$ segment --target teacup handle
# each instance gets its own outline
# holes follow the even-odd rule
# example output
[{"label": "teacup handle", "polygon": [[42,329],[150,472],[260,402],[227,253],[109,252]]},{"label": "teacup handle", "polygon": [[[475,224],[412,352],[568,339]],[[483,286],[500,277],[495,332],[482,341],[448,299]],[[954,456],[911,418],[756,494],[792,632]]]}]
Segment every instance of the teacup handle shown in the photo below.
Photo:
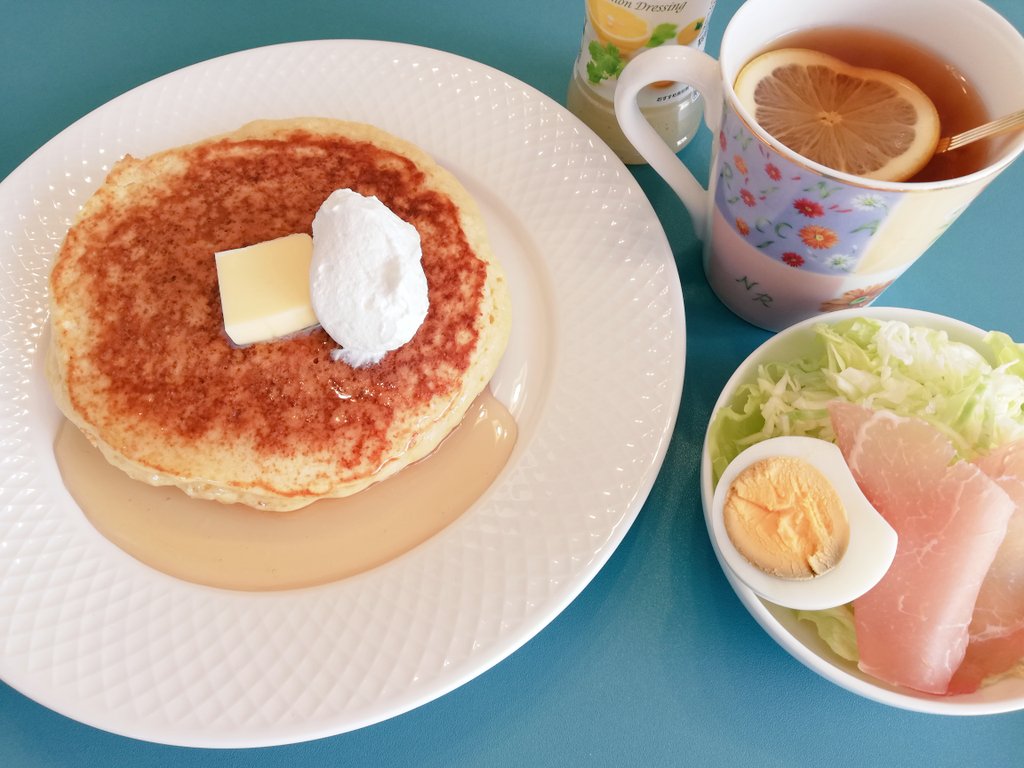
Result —
[{"label": "teacup handle", "polygon": [[650,49],[628,63],[618,78],[614,100],[616,116],[624,134],[651,166],[670,186],[686,207],[693,221],[693,227],[698,238],[704,241],[709,203],[708,193],[643,116],[637,102],[637,95],[642,88],[653,82],[668,80],[685,82],[704,96],[704,121],[713,134],[717,132],[721,123],[723,105],[720,66],[716,60],[699,50],[690,47],[674,45]]}]

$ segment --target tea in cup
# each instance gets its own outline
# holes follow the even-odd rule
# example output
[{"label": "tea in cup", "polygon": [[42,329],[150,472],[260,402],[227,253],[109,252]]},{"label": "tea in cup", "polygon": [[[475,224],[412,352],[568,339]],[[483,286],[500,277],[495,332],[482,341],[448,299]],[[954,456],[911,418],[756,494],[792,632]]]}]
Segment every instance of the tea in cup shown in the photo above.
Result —
[{"label": "tea in cup", "polygon": [[[620,75],[615,111],[626,136],[682,199],[704,244],[704,269],[713,290],[732,311],[757,326],[775,331],[823,312],[868,305],[930,246],[994,177],[1024,151],[1024,134],[1004,136],[935,156],[934,141],[1024,107],[1024,37],[980,0],[785,0],[748,0],[733,17],[724,33],[719,61],[695,50],[651,50],[634,59]],[[884,111],[889,103],[865,90],[860,93],[862,108],[893,116],[879,127],[893,134],[896,147],[873,159],[852,140],[845,146],[824,146],[814,125],[795,125],[785,109],[772,110],[774,101],[789,99],[803,86],[801,78],[821,76],[822,61],[834,87],[852,90],[866,82],[910,81],[909,109]],[[635,105],[635,95],[645,84],[664,79],[682,80],[704,93],[706,125],[715,133],[709,190],[704,190],[674,154],[652,136]],[[912,144],[913,128],[936,132],[925,150]],[[776,61],[810,62],[794,68],[776,66]],[[933,110],[938,125],[929,126],[928,109]],[[891,168],[910,176],[885,177]]]}]

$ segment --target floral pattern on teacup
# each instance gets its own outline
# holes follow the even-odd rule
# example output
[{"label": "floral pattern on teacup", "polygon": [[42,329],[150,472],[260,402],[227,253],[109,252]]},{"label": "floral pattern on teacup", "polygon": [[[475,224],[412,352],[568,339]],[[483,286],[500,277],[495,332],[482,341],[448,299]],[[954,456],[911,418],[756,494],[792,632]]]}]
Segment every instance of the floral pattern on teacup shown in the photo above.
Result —
[{"label": "floral pattern on teacup", "polygon": [[870,304],[894,281],[890,280],[885,282],[864,287],[848,290],[838,297],[822,302],[819,308],[822,313],[866,306]]},{"label": "floral pattern on teacup", "polygon": [[854,187],[817,173],[781,157],[753,135],[736,115],[728,109],[719,135],[718,170],[715,203],[725,218],[751,245],[778,262],[796,269],[831,275],[855,273],[873,237],[902,193]]}]

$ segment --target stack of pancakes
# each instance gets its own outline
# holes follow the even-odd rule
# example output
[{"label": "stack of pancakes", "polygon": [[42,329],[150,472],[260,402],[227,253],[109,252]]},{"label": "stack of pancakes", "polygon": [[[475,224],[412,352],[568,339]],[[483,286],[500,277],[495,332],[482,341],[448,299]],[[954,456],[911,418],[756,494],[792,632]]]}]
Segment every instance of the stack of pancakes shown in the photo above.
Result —
[{"label": "stack of pancakes", "polygon": [[[505,279],[490,250],[480,212],[464,188],[420,149],[370,126],[322,118],[253,122],[238,131],[140,159],[124,157],[80,212],[60,251],[51,276],[52,339],[47,369],[59,407],[113,463],[138,480],[179,486],[190,495],[278,510],[296,509],[320,498],[350,495],[430,453],[457,424],[496,370],[510,331],[510,303]],[[319,328],[290,337],[239,348],[231,343],[224,331],[214,254],[297,232],[311,233],[311,221],[322,202],[339,187],[374,196],[420,232],[430,308],[414,339],[371,367],[356,369],[330,359],[336,344]]]}]

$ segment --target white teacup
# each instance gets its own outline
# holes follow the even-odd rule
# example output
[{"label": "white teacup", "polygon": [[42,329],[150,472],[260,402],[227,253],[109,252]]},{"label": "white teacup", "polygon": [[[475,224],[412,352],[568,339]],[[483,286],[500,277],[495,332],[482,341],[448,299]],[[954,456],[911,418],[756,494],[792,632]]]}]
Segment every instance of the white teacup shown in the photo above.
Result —
[{"label": "white teacup", "polygon": [[[987,185],[1024,150],[1024,132],[1003,138],[984,169],[954,179],[913,183],[880,182],[835,171],[796,154],[766,133],[739,102],[732,85],[743,65],[788,33],[816,27],[871,27],[897,34],[935,52],[969,78],[993,119],[1024,107],[1024,39],[1011,24],[978,0],[748,0],[727,24],[718,61],[693,48],[678,46],[651,49],[630,62],[620,76],[615,95],[616,114],[625,135],[682,200],[704,245],[704,269],[713,291],[734,313],[757,326],[775,331],[823,312],[867,305],[913,263]],[[644,119],[636,103],[637,92],[649,83],[674,79],[694,86],[705,98],[705,122],[715,135],[709,189],[704,189]]]}]

